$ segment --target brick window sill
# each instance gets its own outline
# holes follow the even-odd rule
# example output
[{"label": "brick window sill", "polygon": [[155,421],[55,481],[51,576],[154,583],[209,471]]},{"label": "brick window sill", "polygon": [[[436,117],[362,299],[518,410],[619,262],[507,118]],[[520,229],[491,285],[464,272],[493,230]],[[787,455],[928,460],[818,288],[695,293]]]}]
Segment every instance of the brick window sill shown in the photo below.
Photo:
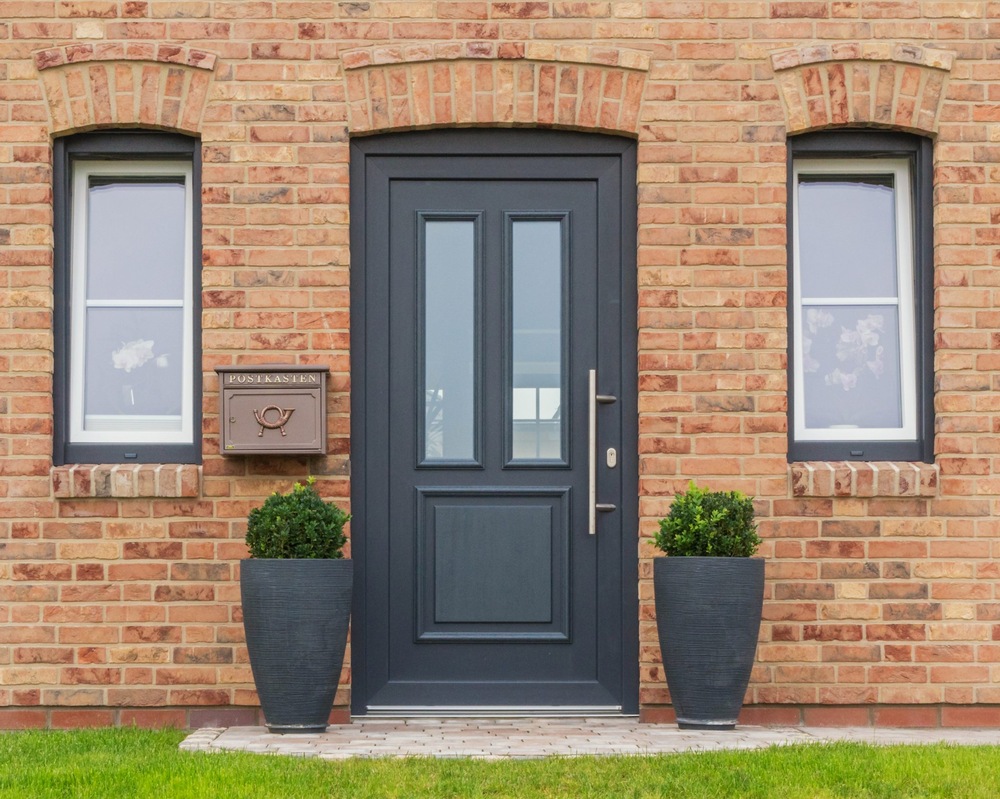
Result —
[{"label": "brick window sill", "polygon": [[200,496],[201,467],[193,464],[128,464],[100,465],[73,465],[53,467],[51,474],[53,491],[55,498],[191,498]]},{"label": "brick window sill", "polygon": [[937,495],[939,482],[939,470],[936,464],[901,462],[796,462],[789,465],[793,496],[798,497],[932,497]]}]

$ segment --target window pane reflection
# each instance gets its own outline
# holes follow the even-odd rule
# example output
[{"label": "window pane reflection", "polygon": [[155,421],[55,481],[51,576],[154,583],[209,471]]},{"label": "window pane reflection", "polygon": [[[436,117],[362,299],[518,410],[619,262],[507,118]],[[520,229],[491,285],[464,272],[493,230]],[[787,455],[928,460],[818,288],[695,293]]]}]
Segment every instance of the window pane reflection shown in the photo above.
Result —
[{"label": "window pane reflection", "polygon": [[902,424],[902,392],[898,311],[896,306],[809,306],[804,308],[802,334],[805,417],[808,428],[845,429],[899,428]]},{"label": "window pane reflection", "polygon": [[475,460],[475,382],[474,359],[475,333],[475,222],[470,220],[427,220],[424,224],[424,457],[425,461]]},{"label": "window pane reflection", "polygon": [[182,423],[183,310],[179,308],[90,308],[87,313],[85,358],[84,429],[88,431],[179,431]]},{"label": "window pane reflection", "polygon": [[88,299],[110,300],[115,299],[136,300],[169,299],[178,300],[183,297],[185,252],[185,190],[183,178],[158,180],[148,179],[135,180],[91,177],[89,192],[89,210],[87,292]]},{"label": "window pane reflection", "polygon": [[562,223],[557,220],[517,220],[512,223],[512,383],[512,455],[515,460],[555,460],[564,459],[561,410],[563,378],[562,373]]},{"label": "window pane reflection", "polygon": [[803,297],[896,297],[896,215],[892,174],[873,176],[801,176],[798,191],[798,223],[800,256],[803,266],[801,273]]}]

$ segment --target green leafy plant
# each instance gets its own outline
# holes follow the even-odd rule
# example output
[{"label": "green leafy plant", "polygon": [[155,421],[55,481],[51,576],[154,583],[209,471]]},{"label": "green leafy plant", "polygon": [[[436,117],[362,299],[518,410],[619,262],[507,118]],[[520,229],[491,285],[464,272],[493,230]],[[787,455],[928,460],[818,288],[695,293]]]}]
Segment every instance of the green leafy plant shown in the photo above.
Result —
[{"label": "green leafy plant", "polygon": [[249,513],[246,540],[251,556],[255,558],[306,559],[334,559],[343,557],[342,549],[347,540],[343,528],[351,516],[334,504],[321,498],[314,488],[315,478],[309,477],[305,483],[297,483],[288,494],[273,493],[262,505]]},{"label": "green leafy plant", "polygon": [[686,491],[676,495],[667,517],[660,520],[660,528],[655,538],[655,545],[669,556],[696,556],[749,557],[753,555],[760,543],[751,498],[737,491],[726,492],[701,489],[692,482]]}]

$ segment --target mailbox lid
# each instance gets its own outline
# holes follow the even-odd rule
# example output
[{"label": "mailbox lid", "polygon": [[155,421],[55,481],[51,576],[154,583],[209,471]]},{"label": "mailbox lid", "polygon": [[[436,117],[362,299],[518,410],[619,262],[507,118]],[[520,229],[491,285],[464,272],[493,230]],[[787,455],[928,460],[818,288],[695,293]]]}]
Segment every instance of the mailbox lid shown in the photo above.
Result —
[{"label": "mailbox lid", "polygon": [[328,366],[281,364],[258,364],[254,365],[241,365],[219,366],[214,369],[220,375],[220,390],[228,388],[263,386],[267,385],[289,387],[325,387],[329,370]]}]

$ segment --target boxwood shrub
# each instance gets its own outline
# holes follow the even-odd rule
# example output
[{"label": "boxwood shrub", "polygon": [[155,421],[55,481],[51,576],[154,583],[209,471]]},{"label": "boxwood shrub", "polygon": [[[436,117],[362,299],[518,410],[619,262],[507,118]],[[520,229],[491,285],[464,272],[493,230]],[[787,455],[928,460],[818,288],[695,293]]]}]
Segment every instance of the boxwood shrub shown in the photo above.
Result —
[{"label": "boxwood shrub", "polygon": [[667,517],[660,520],[660,528],[655,538],[655,545],[669,556],[698,556],[749,557],[753,555],[760,543],[751,498],[737,491],[710,491],[691,483],[687,491],[676,495]]},{"label": "boxwood shrub", "polygon": [[314,488],[315,478],[311,477],[304,483],[297,483],[288,494],[273,493],[262,505],[249,513],[246,540],[252,558],[292,559],[334,559],[343,557],[342,549],[347,540],[343,528],[351,516],[334,504],[321,498]]}]

